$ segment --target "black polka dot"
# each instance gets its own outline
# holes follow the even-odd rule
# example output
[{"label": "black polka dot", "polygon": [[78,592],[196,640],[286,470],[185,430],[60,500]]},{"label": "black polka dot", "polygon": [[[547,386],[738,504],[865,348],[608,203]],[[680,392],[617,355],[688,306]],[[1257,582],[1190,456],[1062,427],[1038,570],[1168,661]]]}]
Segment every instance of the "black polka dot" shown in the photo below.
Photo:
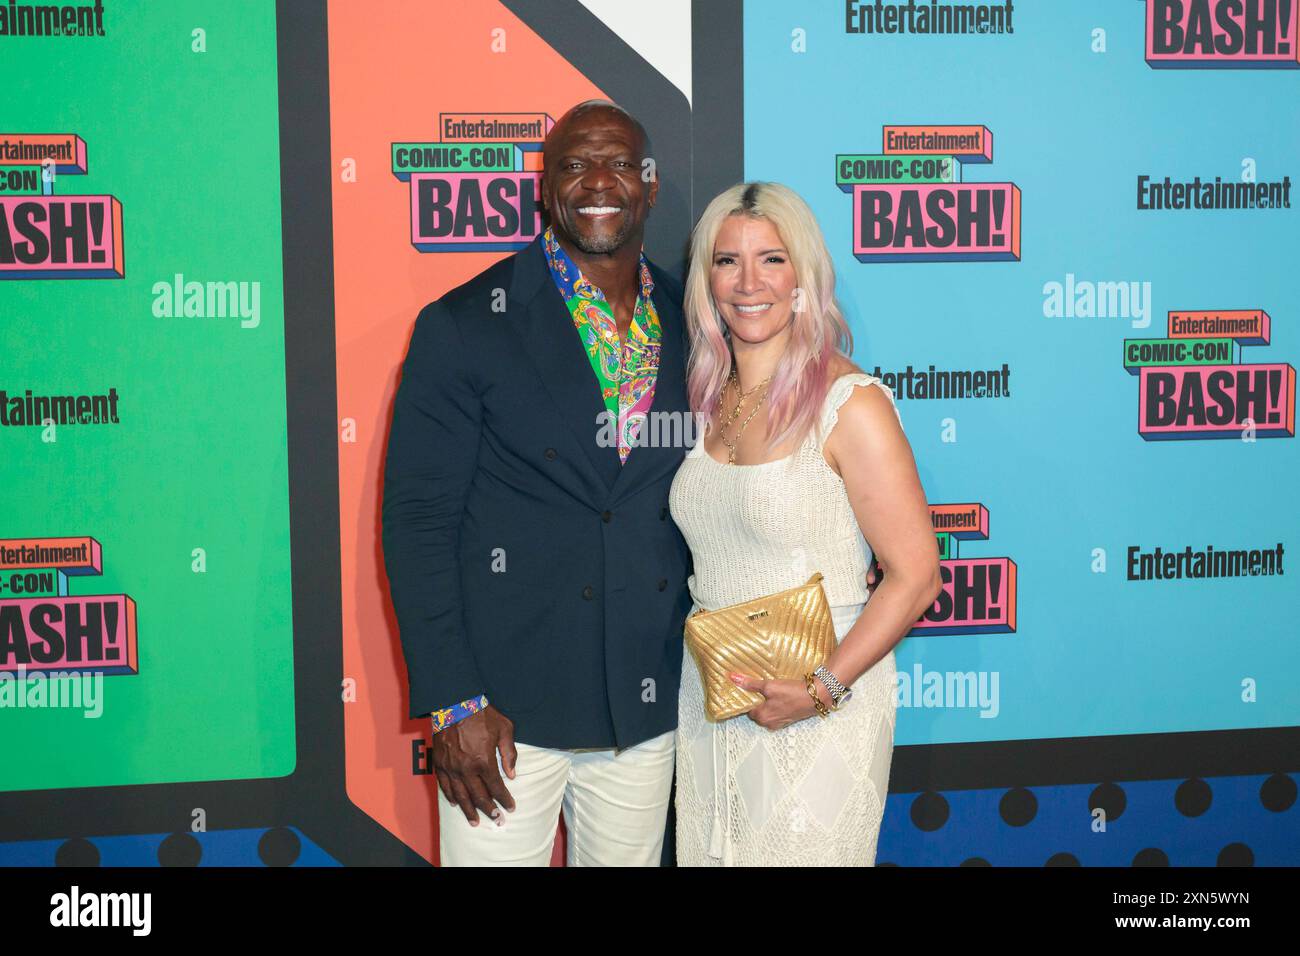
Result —
[{"label": "black polka dot", "polygon": [[266,866],[290,866],[297,860],[301,852],[301,844],[297,835],[290,828],[278,827],[266,831],[259,840],[258,851],[259,857]]},{"label": "black polka dot", "polygon": [[1066,852],[1059,852],[1048,859],[1044,865],[1048,867],[1061,867],[1072,866],[1077,867],[1081,865],[1078,860],[1073,854]]},{"label": "black polka dot", "polygon": [[55,860],[55,867],[98,867],[100,863],[100,854],[98,848],[88,840],[81,838],[72,838],[61,844],[56,851]]},{"label": "black polka dot", "polygon": [[1145,848],[1137,853],[1134,857],[1131,865],[1135,867],[1166,867],[1170,865],[1167,855],[1162,851],[1156,848]]},{"label": "black polka dot", "polygon": [[1001,799],[999,808],[1002,819],[1009,825],[1018,827],[1026,825],[1034,819],[1038,808],[1037,799],[1031,791],[1025,788],[1016,788],[1006,792]]},{"label": "black polka dot", "polygon": [[1290,775],[1281,773],[1276,773],[1269,776],[1262,784],[1260,790],[1260,801],[1265,808],[1273,812],[1283,812],[1290,809],[1296,803],[1297,791],[1296,783]]},{"label": "black polka dot", "polygon": [[1120,818],[1126,809],[1126,793],[1122,787],[1112,782],[1100,783],[1090,794],[1088,803],[1090,814],[1100,808],[1104,811],[1106,823],[1114,822]]},{"label": "black polka dot", "polygon": [[172,833],[162,841],[157,850],[157,860],[161,867],[196,867],[202,858],[202,848],[197,839],[189,832]]},{"label": "black polka dot", "polygon": [[985,859],[980,857],[972,857],[963,861],[960,865],[962,867],[988,867],[992,865]]},{"label": "black polka dot", "polygon": [[1180,784],[1175,793],[1175,804],[1180,813],[1187,817],[1196,817],[1205,813],[1210,807],[1212,800],[1212,791],[1207,782],[1199,778],[1191,778]]},{"label": "black polka dot", "polygon": [[911,820],[917,829],[927,832],[931,832],[939,829],[947,822],[949,815],[949,806],[945,798],[941,794],[931,791],[926,791],[917,796],[912,803],[910,812]]},{"label": "black polka dot", "polygon": [[1245,844],[1238,842],[1226,845],[1217,856],[1216,865],[1222,867],[1250,867],[1254,865],[1254,855],[1252,850]]}]

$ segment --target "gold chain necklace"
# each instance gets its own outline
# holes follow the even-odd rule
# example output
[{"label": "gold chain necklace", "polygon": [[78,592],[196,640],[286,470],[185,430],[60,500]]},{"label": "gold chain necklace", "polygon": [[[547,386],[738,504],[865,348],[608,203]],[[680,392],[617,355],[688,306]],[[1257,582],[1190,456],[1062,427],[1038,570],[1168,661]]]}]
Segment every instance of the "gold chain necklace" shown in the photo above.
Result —
[{"label": "gold chain necklace", "polygon": [[[734,384],[739,397],[735,407],[728,416],[725,422],[720,425],[719,436],[728,449],[728,464],[735,465],[736,448],[744,430],[757,413],[767,395],[766,387],[771,380],[771,376],[746,391],[741,391],[734,366],[729,376],[727,384]],[[745,399],[760,388],[765,389],[753,409],[743,422],[733,439],[727,440],[726,431],[735,421],[739,414]],[[725,398],[726,389],[724,385],[723,394]]]}]

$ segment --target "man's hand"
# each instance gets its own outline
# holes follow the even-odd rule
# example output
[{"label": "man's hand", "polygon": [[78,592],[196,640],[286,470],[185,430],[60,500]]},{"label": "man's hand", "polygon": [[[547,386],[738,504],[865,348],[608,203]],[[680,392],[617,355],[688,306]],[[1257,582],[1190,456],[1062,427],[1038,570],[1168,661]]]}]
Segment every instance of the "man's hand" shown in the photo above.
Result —
[{"label": "man's hand", "polygon": [[479,825],[477,810],[501,824],[499,803],[508,811],[514,812],[515,804],[498,771],[497,750],[501,755],[501,764],[509,778],[514,779],[517,755],[513,735],[513,723],[490,703],[486,708],[433,735],[432,740],[432,763],[439,787],[450,802],[459,806],[472,826]]},{"label": "man's hand", "polygon": [[866,573],[866,583],[869,594],[873,594],[884,574],[883,568],[877,576],[878,563],[873,556],[873,560]]}]

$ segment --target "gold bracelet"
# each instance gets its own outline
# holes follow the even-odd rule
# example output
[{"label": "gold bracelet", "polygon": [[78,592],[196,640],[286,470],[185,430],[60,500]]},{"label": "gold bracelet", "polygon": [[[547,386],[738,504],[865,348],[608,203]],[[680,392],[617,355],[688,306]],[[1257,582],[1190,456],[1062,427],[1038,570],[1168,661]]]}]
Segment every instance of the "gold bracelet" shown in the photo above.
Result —
[{"label": "gold bracelet", "polygon": [[810,673],[805,675],[806,690],[814,702],[815,708],[819,716],[824,719],[828,717],[830,712],[826,705],[822,702],[816,691],[814,683],[815,679],[813,674]]}]

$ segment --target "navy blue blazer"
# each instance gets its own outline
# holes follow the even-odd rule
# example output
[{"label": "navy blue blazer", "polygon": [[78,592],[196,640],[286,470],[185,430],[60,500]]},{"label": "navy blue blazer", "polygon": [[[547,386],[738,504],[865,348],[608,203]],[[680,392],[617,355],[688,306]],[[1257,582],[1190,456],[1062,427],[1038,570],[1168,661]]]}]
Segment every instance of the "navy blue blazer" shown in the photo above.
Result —
[{"label": "navy blue blazer", "polygon": [[[408,674],[412,719],[482,693],[514,723],[516,741],[553,748],[629,747],[675,728],[690,567],[690,553],[669,512],[669,487],[687,448],[636,446],[621,465],[616,444],[602,448],[598,438],[605,401],[565,303],[550,275],[540,238],[423,308],[415,323],[394,406],[383,484],[382,535],[384,558]],[[651,263],[662,341],[652,412],[677,412],[682,421],[660,434],[683,434],[689,414],[685,385],[687,342],[680,283]]]}]

